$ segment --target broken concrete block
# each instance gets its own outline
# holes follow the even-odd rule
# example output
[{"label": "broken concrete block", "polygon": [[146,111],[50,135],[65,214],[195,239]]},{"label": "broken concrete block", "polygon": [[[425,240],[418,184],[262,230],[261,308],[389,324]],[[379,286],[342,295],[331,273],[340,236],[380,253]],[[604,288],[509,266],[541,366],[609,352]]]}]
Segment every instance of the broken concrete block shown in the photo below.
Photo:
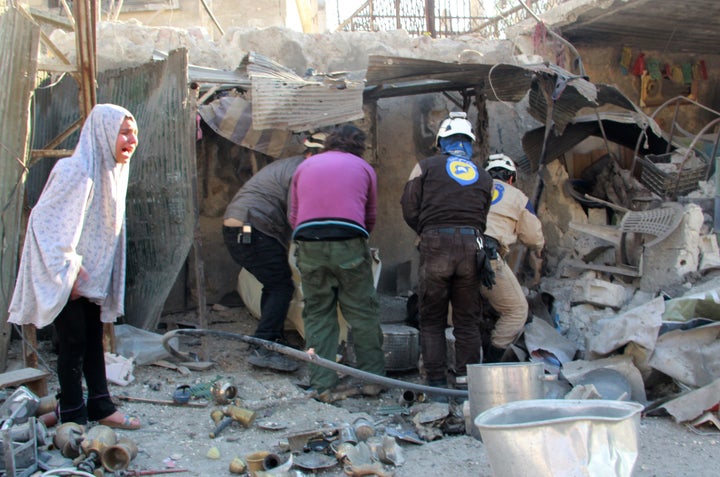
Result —
[{"label": "broken concrete block", "polygon": [[561,161],[555,160],[541,168],[542,179],[544,187],[539,203],[537,214],[541,221],[544,235],[547,244],[553,244],[547,250],[546,263],[550,274],[556,269],[560,257],[567,255],[574,250],[576,242],[582,234],[576,230],[571,230],[569,226],[570,222],[581,223],[587,223],[587,217],[581,205],[573,198],[565,192],[564,185],[568,178],[568,174]]},{"label": "broken concrete block", "polygon": [[560,325],[562,330],[565,330],[563,334],[570,340],[576,344],[581,355],[585,356],[586,342],[586,336],[594,328],[594,323],[606,317],[615,316],[614,311],[610,308],[599,308],[589,304],[581,304],[571,308],[566,312],[560,314]]},{"label": "broken concrete block", "polygon": [[717,242],[717,237],[715,234],[701,235],[699,244],[701,257],[699,268],[700,271],[706,271],[712,269],[720,268],[720,249]]},{"label": "broken concrete block", "polygon": [[627,300],[627,294],[624,286],[597,279],[591,279],[589,280],[581,280],[574,285],[571,298],[571,302],[574,304],[586,303],[602,307],[610,307],[614,309],[621,309]]},{"label": "broken concrete block", "polygon": [[683,283],[685,275],[698,270],[700,251],[700,232],[703,222],[703,216],[701,208],[694,204],[688,204],[685,208],[685,213],[679,226],[666,239],[652,247],[645,248],[643,255],[643,272],[640,281],[640,288],[646,291],[657,292],[663,289]]},{"label": "broken concrete block", "polygon": [[596,225],[607,225],[607,211],[605,207],[600,208],[588,208],[588,223]]}]

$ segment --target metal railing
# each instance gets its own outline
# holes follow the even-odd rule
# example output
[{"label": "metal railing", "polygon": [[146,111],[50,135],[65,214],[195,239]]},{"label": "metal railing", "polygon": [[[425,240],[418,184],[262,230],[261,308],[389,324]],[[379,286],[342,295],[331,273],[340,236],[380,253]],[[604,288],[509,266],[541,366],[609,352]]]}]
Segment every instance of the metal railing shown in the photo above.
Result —
[{"label": "metal railing", "polygon": [[381,31],[402,29],[415,36],[448,37],[468,33],[478,34],[486,38],[504,39],[507,28],[532,16],[528,8],[536,15],[540,14],[568,0],[500,0],[496,1],[492,12],[486,12],[484,0],[368,0],[337,27],[337,31]]}]

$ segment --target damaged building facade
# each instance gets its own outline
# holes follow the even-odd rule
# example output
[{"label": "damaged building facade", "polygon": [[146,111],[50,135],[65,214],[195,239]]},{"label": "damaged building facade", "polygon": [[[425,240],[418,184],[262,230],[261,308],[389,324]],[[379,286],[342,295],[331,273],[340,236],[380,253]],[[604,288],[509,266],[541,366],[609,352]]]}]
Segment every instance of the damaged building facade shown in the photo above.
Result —
[{"label": "damaged building facade", "polygon": [[[169,52],[186,56],[189,66],[229,75],[233,82],[198,83],[199,115],[182,143],[196,152],[197,190],[171,200],[180,214],[191,214],[192,193],[197,192],[199,229],[202,239],[202,255],[170,257],[177,266],[175,284],[162,305],[167,312],[196,306],[198,284],[194,272],[198,258],[204,263],[203,289],[208,303],[219,303],[237,288],[238,269],[225,250],[220,233],[224,208],[243,182],[266,163],[293,153],[302,132],[351,119],[367,131],[370,139],[367,158],[378,174],[379,204],[377,228],[370,240],[383,261],[377,289],[384,294],[407,296],[414,286],[415,235],[403,222],[398,198],[415,162],[431,153],[438,124],[450,111],[467,108],[485,140],[477,146],[481,154],[505,152],[521,165],[520,185],[535,202],[547,241],[544,277],[534,296],[551,295],[555,303],[546,320],[569,334],[575,350],[602,356],[615,349],[586,340],[590,330],[607,318],[653,301],[656,297],[679,298],[696,277],[720,264],[714,230],[715,183],[712,174],[716,157],[714,124],[720,105],[716,96],[720,58],[710,50],[673,49],[673,42],[647,49],[628,44],[567,43],[531,21],[508,30],[508,40],[488,40],[471,34],[443,39],[411,36],[402,31],[342,32],[308,35],[277,27],[264,28],[228,27],[222,36],[200,30],[147,26],[131,21],[98,24],[98,70],[117,76],[153,61],[182,61]],[[274,150],[242,146],[245,134],[236,143],[219,133],[211,119],[223,100],[235,96],[252,103],[252,82],[238,72],[251,53],[273,61],[302,79],[309,74],[332,79],[335,72],[344,72],[337,83],[357,90],[353,111],[338,111],[338,120],[299,123],[277,139],[284,146]],[[693,158],[679,150],[684,169],[674,172],[659,163],[641,163],[639,156],[672,156],[670,135],[676,140],[672,147],[692,146]],[[74,36],[58,28],[47,34],[70,60],[74,58]],[[689,175],[697,181],[678,195],[679,178]],[[679,106],[662,107],[651,122],[650,117],[666,101],[679,96]],[[515,255],[516,270],[522,272],[522,250]],[[406,66],[407,76],[392,76]],[[660,207],[667,200],[678,206]],[[190,249],[186,240],[179,249]],[[182,8],[191,2],[179,0]]]}]

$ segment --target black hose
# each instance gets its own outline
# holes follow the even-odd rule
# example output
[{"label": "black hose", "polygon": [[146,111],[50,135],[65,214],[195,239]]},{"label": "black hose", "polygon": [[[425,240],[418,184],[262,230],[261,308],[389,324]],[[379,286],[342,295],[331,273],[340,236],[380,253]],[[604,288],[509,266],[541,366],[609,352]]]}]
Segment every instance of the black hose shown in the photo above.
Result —
[{"label": "black hose", "polygon": [[261,346],[265,348],[291,357],[298,360],[307,362],[337,371],[363,380],[401,389],[412,390],[428,394],[442,395],[463,398],[468,398],[468,390],[463,390],[442,388],[412,383],[371,373],[344,365],[321,357],[315,354],[294,349],[276,342],[266,340],[242,334],[216,330],[198,329],[177,329],[164,334],[162,341],[163,347],[173,356],[186,361],[195,361],[190,355],[179,351],[172,347],[170,340],[180,335],[208,336],[213,335],[242,341],[251,344]]}]

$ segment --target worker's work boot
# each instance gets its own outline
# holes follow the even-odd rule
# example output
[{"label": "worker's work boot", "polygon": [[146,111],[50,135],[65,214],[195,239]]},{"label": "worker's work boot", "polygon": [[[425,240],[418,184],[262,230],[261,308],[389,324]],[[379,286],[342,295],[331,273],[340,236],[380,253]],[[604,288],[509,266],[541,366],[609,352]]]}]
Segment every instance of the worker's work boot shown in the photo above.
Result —
[{"label": "worker's work boot", "polygon": [[[428,400],[438,403],[450,403],[447,395],[436,393],[428,393],[427,396]],[[447,388],[447,379],[428,379],[427,384],[428,386],[442,388]]]}]

